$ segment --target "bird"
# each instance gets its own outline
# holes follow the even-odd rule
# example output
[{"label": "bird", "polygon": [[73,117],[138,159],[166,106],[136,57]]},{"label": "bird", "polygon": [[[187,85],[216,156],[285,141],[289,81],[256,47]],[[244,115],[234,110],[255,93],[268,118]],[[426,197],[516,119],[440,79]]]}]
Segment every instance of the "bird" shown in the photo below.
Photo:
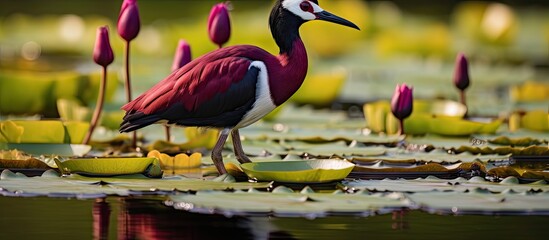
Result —
[{"label": "bird", "polygon": [[[246,127],[259,120],[289,99],[301,86],[306,76],[308,68],[308,59],[306,50],[298,30],[304,23],[315,20],[322,20],[360,30],[358,26],[348,20],[331,13],[321,8],[317,0],[276,0],[269,16],[269,25],[272,36],[280,50],[278,55],[274,55],[256,46],[248,45],[238,45],[221,48],[205,54],[173,72],[137,98],[121,107],[125,112],[119,131],[122,133],[129,132],[157,123],[187,127],[194,126],[220,129],[219,137],[211,152],[211,158],[219,174],[227,174],[223,161],[222,151],[228,136],[232,137],[234,153],[240,163],[252,162],[243,149],[240,137],[239,129]],[[323,39],[313,39],[319,42]]]}]

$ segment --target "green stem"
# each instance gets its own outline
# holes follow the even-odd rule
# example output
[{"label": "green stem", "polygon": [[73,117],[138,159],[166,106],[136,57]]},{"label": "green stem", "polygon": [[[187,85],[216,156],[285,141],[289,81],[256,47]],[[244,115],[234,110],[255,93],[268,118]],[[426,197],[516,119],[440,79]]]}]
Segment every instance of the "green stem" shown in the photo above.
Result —
[{"label": "green stem", "polygon": [[96,106],[92,117],[89,129],[84,139],[83,144],[88,144],[100,118],[102,112],[104,101],[106,89],[107,73],[107,67],[105,66],[104,65],[103,70],[102,78],[100,82],[99,94],[97,100]]},{"label": "green stem", "polygon": [[460,100],[462,104],[466,107],[466,112],[464,118],[467,118],[468,112],[468,108],[466,103],[466,99],[465,90],[460,90]]},{"label": "green stem", "polygon": [[399,119],[399,126],[398,135],[402,135],[405,134],[404,127],[404,121],[403,119]]},{"label": "green stem", "polygon": [[[128,103],[132,101],[131,83],[130,76],[130,41],[126,41],[125,50],[125,60],[124,64],[125,68],[125,82],[126,98]],[[135,149],[137,148],[137,132],[133,130],[132,135],[131,146],[134,150]]]},{"label": "green stem", "polygon": [[169,142],[170,142],[171,138],[170,127],[171,126],[165,125],[166,141]]}]

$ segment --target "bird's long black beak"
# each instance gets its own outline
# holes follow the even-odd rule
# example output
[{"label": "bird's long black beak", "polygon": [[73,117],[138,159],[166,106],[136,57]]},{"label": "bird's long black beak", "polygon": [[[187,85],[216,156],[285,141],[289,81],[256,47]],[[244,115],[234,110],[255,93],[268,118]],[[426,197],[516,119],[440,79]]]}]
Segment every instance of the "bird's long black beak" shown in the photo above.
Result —
[{"label": "bird's long black beak", "polygon": [[353,23],[345,19],[331,13],[327,11],[320,11],[322,12],[315,13],[317,20],[322,20],[338,24],[350,27],[355,29],[360,30],[360,28]]}]

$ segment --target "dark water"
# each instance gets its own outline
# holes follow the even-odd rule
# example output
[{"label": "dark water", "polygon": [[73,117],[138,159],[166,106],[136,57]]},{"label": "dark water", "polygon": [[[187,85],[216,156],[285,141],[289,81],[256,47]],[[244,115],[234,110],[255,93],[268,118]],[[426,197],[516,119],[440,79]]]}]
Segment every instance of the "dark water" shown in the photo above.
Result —
[{"label": "dark water", "polygon": [[332,217],[315,219],[262,217],[228,217],[216,215],[202,215],[172,209],[163,205],[162,198],[108,198],[104,200],[84,200],[49,198],[22,198],[0,197],[0,239],[178,239],[362,239],[524,239],[543,238],[549,223],[549,216],[445,216],[429,214],[419,211],[399,211],[388,214],[369,217]]}]

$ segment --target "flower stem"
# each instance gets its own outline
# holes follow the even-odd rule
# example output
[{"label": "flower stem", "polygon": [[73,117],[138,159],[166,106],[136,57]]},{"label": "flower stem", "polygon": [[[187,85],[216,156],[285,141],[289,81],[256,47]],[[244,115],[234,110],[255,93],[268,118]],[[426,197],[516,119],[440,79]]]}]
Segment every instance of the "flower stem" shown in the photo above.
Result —
[{"label": "flower stem", "polygon": [[399,126],[398,135],[402,135],[405,134],[404,127],[404,122],[403,122],[404,120],[403,119],[399,119]]},{"label": "flower stem", "polygon": [[83,144],[88,144],[100,118],[103,107],[105,95],[106,88],[107,74],[107,68],[108,67],[104,66],[102,71],[102,78],[100,82],[100,85],[99,92],[96,105],[91,121],[89,129],[84,139]]},{"label": "flower stem", "polygon": [[[125,60],[124,64],[125,68],[125,86],[127,102],[131,102],[132,100],[131,86],[130,73],[130,41],[126,41],[125,50]],[[137,146],[137,132],[133,130],[132,135],[132,141],[131,146],[134,150]]]},{"label": "flower stem", "polygon": [[468,108],[466,102],[466,97],[465,92],[464,90],[460,90],[460,100],[462,104],[466,107],[466,112],[464,117],[467,118]]},{"label": "flower stem", "polygon": [[166,141],[169,142],[170,142],[171,138],[170,127],[171,126],[165,125]]}]

